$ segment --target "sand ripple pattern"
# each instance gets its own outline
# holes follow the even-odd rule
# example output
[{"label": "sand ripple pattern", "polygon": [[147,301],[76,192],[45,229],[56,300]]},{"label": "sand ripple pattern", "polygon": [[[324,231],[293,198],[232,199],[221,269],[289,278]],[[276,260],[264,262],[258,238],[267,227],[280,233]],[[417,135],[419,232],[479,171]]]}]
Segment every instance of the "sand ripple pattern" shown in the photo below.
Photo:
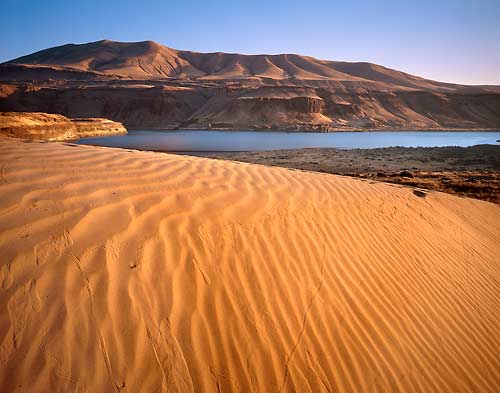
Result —
[{"label": "sand ripple pattern", "polygon": [[500,392],[500,209],[495,204],[437,193],[417,195],[409,188],[328,175],[174,155],[59,144],[29,143],[1,138],[0,143],[0,388],[1,392],[495,392]]}]

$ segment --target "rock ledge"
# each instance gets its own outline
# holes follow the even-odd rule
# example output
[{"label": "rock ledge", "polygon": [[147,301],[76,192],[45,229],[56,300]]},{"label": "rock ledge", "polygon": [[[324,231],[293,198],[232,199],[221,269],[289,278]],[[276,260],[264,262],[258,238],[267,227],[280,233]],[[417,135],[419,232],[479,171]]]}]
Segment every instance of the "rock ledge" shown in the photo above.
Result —
[{"label": "rock ledge", "polygon": [[69,140],[87,137],[126,134],[127,130],[121,123],[102,118],[78,118],[74,119],[68,118],[62,115],[37,112],[0,112],[0,134],[11,137],[54,141]]}]

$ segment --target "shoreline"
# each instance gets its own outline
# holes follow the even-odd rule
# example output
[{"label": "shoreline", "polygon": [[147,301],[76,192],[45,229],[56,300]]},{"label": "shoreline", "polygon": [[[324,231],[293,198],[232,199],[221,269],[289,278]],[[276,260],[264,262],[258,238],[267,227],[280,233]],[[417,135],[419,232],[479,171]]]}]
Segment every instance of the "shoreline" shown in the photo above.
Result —
[{"label": "shoreline", "polygon": [[[326,173],[402,185],[474,198],[500,204],[500,145],[484,144],[467,147],[450,146],[442,147],[393,147],[371,148],[312,148],[248,151],[202,151],[147,149],[80,144],[77,139],[59,142],[68,146],[87,146],[127,151],[148,152],[218,159],[281,167],[316,173]],[[47,143],[48,141],[18,139],[25,143],[34,142]],[[346,158],[351,162],[346,165]]]},{"label": "shoreline", "polygon": [[257,129],[227,128],[155,128],[148,127],[148,129],[141,128],[127,127],[127,131],[213,131],[236,132],[266,132],[289,133],[317,133],[319,134],[341,132],[357,132],[361,133],[372,132],[500,132],[500,128],[438,128],[434,129],[426,128],[419,129],[411,128],[363,129],[335,129],[327,131],[313,130],[298,130],[276,129],[271,129],[261,128]]},{"label": "shoreline", "polygon": [[172,153],[251,163],[346,176],[403,185],[485,200],[500,204],[500,146],[488,144],[468,147],[395,147],[359,149],[313,148],[290,150],[235,152],[206,152]]}]

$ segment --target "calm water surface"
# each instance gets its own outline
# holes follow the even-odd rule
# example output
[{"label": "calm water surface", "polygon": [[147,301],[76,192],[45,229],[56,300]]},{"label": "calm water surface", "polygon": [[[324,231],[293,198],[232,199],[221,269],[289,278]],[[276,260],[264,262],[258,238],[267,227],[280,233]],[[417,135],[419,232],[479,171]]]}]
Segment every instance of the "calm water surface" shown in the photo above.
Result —
[{"label": "calm water surface", "polygon": [[125,135],[105,137],[80,139],[75,143],[111,147],[117,147],[144,150],[169,151],[245,151],[291,149],[312,148],[373,148],[397,146],[412,147],[458,146],[465,147],[480,144],[493,144],[500,145],[500,132],[485,132],[479,131],[467,132],[403,131],[381,132],[344,132],[322,133],[298,132],[289,133],[285,132],[245,131],[130,131]]}]

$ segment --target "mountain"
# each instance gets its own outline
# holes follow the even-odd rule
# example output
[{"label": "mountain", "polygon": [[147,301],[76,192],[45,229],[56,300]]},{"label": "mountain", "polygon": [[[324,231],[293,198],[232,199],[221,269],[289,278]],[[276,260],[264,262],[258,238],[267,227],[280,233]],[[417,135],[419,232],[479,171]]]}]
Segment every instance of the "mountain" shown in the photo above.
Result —
[{"label": "mountain", "polygon": [[70,44],[44,50],[3,63],[0,67],[0,109],[51,112],[76,117],[105,117],[122,122],[129,128],[273,128],[325,130],[360,128],[364,129],[381,128],[439,129],[444,128],[500,128],[500,86],[469,86],[432,81],[371,63],[354,63],[322,60],[294,54],[263,55],[247,55],[227,53],[202,53],[172,49],[151,41],[128,43],[105,40],[81,45]]},{"label": "mountain", "polygon": [[319,60],[312,57],[289,54],[267,55],[247,55],[217,52],[213,53],[203,53],[175,50],[151,41],[128,43],[105,40],[81,45],[70,44],[44,50],[9,61],[10,64],[44,65],[96,72],[104,74],[136,79],[151,79],[166,78],[214,80],[223,79],[266,78],[277,80],[317,80],[367,82],[375,82],[398,86],[425,89],[452,89],[455,85],[431,81],[370,63],[353,63]]}]

